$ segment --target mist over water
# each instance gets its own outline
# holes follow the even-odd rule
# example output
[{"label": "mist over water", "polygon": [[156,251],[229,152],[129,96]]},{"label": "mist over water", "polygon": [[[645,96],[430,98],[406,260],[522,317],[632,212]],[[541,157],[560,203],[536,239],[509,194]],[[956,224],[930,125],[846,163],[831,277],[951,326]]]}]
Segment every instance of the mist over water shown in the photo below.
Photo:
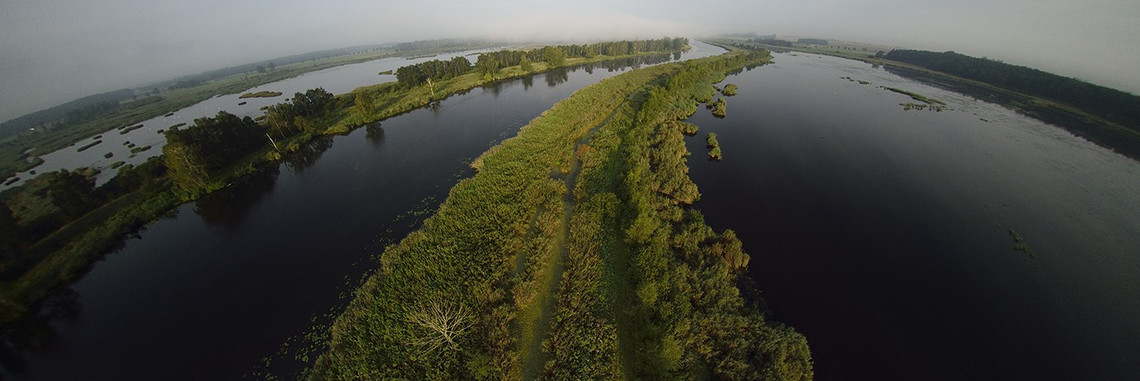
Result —
[{"label": "mist over water", "polygon": [[687,35],[698,37],[730,32],[751,32],[878,43],[883,45],[940,51],[950,50],[1025,65],[1136,93],[1140,92],[1140,78],[1128,63],[1140,61],[1140,34],[1135,33],[1135,22],[1140,16],[1140,3],[1131,0],[965,2],[961,1],[901,2],[892,0],[822,1],[721,1],[696,4],[674,0],[647,2],[580,1],[571,3],[527,2],[504,0],[474,2],[451,0],[426,3],[349,0],[316,3],[291,0],[275,2],[246,1],[224,3],[180,0],[159,3],[137,0],[98,2],[67,0],[47,2],[8,2],[0,6],[0,114],[0,121],[96,93],[143,85],[209,70],[317,50],[425,39],[478,37],[510,41],[583,41]]}]

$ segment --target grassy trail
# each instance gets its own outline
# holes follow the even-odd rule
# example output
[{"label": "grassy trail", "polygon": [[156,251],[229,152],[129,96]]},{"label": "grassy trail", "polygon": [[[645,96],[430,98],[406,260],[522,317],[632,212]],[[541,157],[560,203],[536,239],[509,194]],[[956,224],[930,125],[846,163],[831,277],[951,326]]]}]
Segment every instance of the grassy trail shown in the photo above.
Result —
[{"label": "grassy trail", "polygon": [[555,301],[566,266],[570,248],[568,242],[571,231],[571,223],[577,202],[574,193],[583,162],[577,153],[581,147],[589,143],[594,132],[607,125],[627,105],[628,99],[618,104],[601,124],[594,127],[580,139],[574,143],[573,149],[575,153],[571,170],[566,175],[555,171],[550,177],[564,181],[566,189],[563,198],[563,213],[554,247],[557,255],[550,265],[543,269],[538,277],[542,291],[537,302],[519,312],[520,338],[520,360],[522,364],[522,380],[538,380],[548,356],[543,355],[542,341],[547,337],[555,309]]}]

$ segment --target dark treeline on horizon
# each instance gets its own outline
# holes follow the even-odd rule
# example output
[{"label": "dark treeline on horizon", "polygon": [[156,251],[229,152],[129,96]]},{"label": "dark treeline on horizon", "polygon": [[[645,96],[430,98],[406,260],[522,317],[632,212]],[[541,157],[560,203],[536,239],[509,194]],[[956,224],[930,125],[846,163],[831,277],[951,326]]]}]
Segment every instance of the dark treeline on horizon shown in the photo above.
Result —
[{"label": "dark treeline on horizon", "polygon": [[83,97],[61,105],[35,112],[0,123],[0,138],[19,133],[30,128],[38,127],[51,122],[67,123],[71,120],[87,119],[117,109],[123,101],[130,99],[135,95],[135,91],[128,89],[121,89],[113,91]]},{"label": "dark treeline on horizon", "polygon": [[452,78],[476,70],[481,73],[494,75],[500,68],[523,65],[525,71],[532,62],[546,62],[549,67],[563,66],[567,58],[591,58],[601,55],[607,56],[628,55],[649,52],[679,51],[688,45],[688,38],[663,38],[655,40],[620,41],[575,45],[547,46],[542,48],[525,50],[514,50],[506,49],[480,54],[474,66],[464,57],[457,57],[448,61],[434,60],[399,68],[396,72],[397,81],[404,86],[415,86],[426,83],[428,79],[436,81]]},{"label": "dark treeline on horizon", "polygon": [[903,50],[895,49],[884,57],[894,61],[902,62],[953,75],[986,83],[1003,88],[1071,105],[1097,116],[1140,132],[1140,97],[1125,92],[1046,72],[1031,68],[1008,64],[990,59],[973,57],[954,52],[935,52],[916,50]]}]

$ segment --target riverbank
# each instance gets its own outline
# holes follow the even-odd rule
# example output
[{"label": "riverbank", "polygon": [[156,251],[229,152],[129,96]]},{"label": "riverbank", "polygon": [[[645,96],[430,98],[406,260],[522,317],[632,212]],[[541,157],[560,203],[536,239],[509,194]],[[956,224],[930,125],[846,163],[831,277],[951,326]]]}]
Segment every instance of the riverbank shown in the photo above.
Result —
[{"label": "riverbank", "polygon": [[[516,136],[488,150],[472,164],[478,174],[455,185],[437,212],[417,231],[382,253],[380,270],[356,291],[354,300],[331,328],[331,343],[309,376],[316,378],[403,378],[432,379],[461,377],[516,378],[541,368],[539,375],[557,379],[589,379],[679,374],[740,378],[779,377],[798,380],[811,378],[810,356],[805,339],[789,328],[767,320],[755,307],[745,305],[733,281],[747,259],[732,231],[713,233],[696,211],[686,206],[697,199],[685,173],[682,131],[671,122],[695,113],[698,100],[708,98],[725,73],[766,62],[767,56],[758,52],[734,52],[711,58],[634,70],[578,91],[529,123]],[[555,294],[552,318],[543,318],[540,305],[551,296]],[[560,274],[553,290],[545,279]],[[533,342],[543,342],[540,353],[533,353]]]},{"label": "riverbank", "polygon": [[[100,206],[68,225],[67,234],[54,234],[52,240],[58,249],[44,250],[40,261],[18,278],[0,283],[0,326],[6,327],[26,315],[37,310],[36,305],[57,288],[70,283],[79,277],[123,237],[184,203],[198,199],[202,194],[189,196],[175,192],[167,175],[151,180],[160,185],[135,190],[115,199],[122,200]],[[522,71],[518,66],[504,68],[501,75],[487,79],[467,75],[435,83],[434,94],[424,86],[402,89],[385,84],[362,89],[336,97],[336,103],[349,105],[359,92],[375,93],[381,101],[365,119],[373,122],[399,115],[480,86],[492,85],[500,81],[557,70],[535,62],[531,71]],[[284,147],[284,156],[272,155],[278,151],[269,145],[246,155],[242,159],[230,164],[218,181],[219,186],[214,190],[224,188],[244,177],[289,158],[289,154],[299,154],[307,144],[326,135],[343,134],[365,125],[358,122],[362,119],[350,110],[350,105],[337,110],[330,118],[331,127],[318,134],[300,134],[277,142],[277,146]],[[625,56],[599,56],[592,59],[568,59],[567,65],[595,64],[626,59],[638,59],[669,52],[652,52]],[[162,158],[156,158],[156,165],[161,165]]]},{"label": "riverbank", "polygon": [[933,86],[967,95],[988,102],[994,103],[1044,122],[1058,126],[1074,134],[1135,160],[1140,160],[1140,126],[1130,126],[1110,120],[1075,106],[1012,90],[975,80],[969,79],[872,54],[817,47],[795,46],[791,47],[766,45],[758,43],[726,40],[717,41],[726,46],[734,45],[767,48],[776,51],[793,51],[825,55],[855,60],[882,66],[892,73]]},{"label": "riverbank", "polygon": [[[41,129],[6,138],[0,141],[0,177],[6,178],[34,167],[39,164],[34,158],[67,147],[92,136],[125,126],[136,125],[150,119],[162,116],[220,95],[238,93],[262,85],[296,77],[308,73],[325,69],[386,58],[430,53],[435,54],[456,51],[461,47],[451,48],[444,47],[439,49],[427,49],[404,51],[384,50],[283,65],[266,72],[236,74],[191,87],[168,90],[123,104],[120,108],[108,114],[60,128]],[[461,50],[470,50],[471,46],[463,46]]]}]

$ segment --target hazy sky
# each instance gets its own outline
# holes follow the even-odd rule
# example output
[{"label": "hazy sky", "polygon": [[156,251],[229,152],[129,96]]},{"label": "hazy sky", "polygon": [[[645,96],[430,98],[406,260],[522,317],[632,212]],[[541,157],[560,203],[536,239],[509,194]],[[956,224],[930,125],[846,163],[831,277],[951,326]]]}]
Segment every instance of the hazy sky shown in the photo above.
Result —
[{"label": "hazy sky", "polygon": [[1140,5],[1139,0],[908,0],[686,1],[668,0],[640,1],[487,1],[465,0],[432,1],[164,0],[0,0],[0,121],[94,93],[135,86],[212,69],[310,51],[374,43],[471,36],[519,39],[591,39],[704,35],[725,32],[752,32],[838,39],[938,51],[950,50],[1024,65],[1140,94]]}]

